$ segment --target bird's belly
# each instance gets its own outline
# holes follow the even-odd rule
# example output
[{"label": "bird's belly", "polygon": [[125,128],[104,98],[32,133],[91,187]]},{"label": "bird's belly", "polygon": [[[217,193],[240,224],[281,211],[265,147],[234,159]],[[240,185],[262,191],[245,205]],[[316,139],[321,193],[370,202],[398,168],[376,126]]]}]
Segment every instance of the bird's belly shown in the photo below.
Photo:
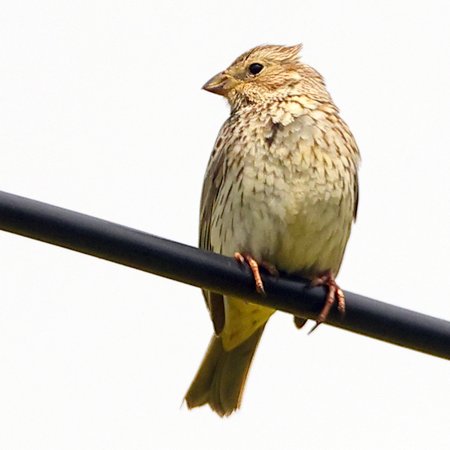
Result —
[{"label": "bird's belly", "polygon": [[211,240],[214,250],[231,257],[236,252],[249,252],[256,260],[269,262],[281,270],[289,272],[297,272],[307,276],[313,275],[326,270],[338,271],[349,234],[353,215],[351,195],[341,185],[321,183],[304,177],[294,180],[284,179],[271,182],[259,183],[257,178],[253,177],[249,180],[244,180],[231,186],[229,194],[222,210],[222,218],[211,228]]},{"label": "bird's belly", "polygon": [[296,272],[308,277],[330,270],[335,274],[338,272],[349,235],[352,218],[351,208],[347,207],[348,213],[343,213],[342,209],[343,205],[328,201],[303,205],[297,213],[286,225],[284,232],[273,255],[273,264],[282,270],[292,273]]}]

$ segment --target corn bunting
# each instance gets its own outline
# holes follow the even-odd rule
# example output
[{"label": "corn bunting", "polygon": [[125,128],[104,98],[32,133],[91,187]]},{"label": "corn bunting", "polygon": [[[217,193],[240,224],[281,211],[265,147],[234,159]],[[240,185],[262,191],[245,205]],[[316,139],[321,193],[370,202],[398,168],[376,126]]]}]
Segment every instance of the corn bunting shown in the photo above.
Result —
[{"label": "corn bunting", "polygon": [[[249,265],[254,275],[257,290],[263,292],[264,288],[259,273],[259,267],[298,274],[328,288],[328,297],[317,323],[324,321],[335,300],[340,310],[344,310],[344,296],[335,281],[357,209],[359,151],[352,135],[327,91],[322,77],[316,70],[302,62],[298,56],[302,46],[284,46],[266,45],[257,47],[245,53],[204,85],[205,90],[224,96],[230,104],[231,114],[220,130],[206,170],[201,201],[200,226],[200,247],[229,256]],[[199,370],[186,395],[187,404],[190,408],[207,404],[221,416],[229,415],[239,407],[249,368],[266,323],[275,310],[204,290],[215,332]],[[305,320],[295,317],[296,324],[300,327]]]}]

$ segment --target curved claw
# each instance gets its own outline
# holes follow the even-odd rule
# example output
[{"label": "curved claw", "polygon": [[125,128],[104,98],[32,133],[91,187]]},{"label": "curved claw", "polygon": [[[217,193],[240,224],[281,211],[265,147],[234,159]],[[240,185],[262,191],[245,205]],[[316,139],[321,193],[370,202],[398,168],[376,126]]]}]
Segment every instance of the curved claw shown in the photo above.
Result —
[{"label": "curved claw", "polygon": [[334,276],[332,272],[327,272],[322,275],[315,278],[311,283],[312,286],[326,286],[328,289],[328,291],[324,306],[319,314],[315,324],[308,334],[311,334],[321,323],[325,322],[333,305],[337,302],[337,308],[341,315],[345,314],[345,296],[341,288],[337,284],[335,280]]},{"label": "curved claw", "polygon": [[237,252],[233,255],[235,259],[242,264],[246,263],[248,265],[252,272],[255,282],[256,291],[261,294],[265,294],[264,286],[259,269],[259,266],[256,260],[248,253],[243,253]]}]

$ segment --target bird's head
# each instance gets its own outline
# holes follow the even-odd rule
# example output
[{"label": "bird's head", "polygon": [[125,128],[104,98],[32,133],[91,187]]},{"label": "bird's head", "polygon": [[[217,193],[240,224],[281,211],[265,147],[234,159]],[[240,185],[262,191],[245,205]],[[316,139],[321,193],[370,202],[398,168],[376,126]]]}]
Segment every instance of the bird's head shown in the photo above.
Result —
[{"label": "bird's head", "polygon": [[228,68],[211,78],[202,88],[208,91],[224,96],[229,102],[232,108],[247,104],[252,104],[276,98],[280,99],[288,95],[294,94],[296,87],[304,77],[304,67],[314,70],[300,63],[299,54],[302,44],[293,46],[266,45],[253,48],[236,59]]}]

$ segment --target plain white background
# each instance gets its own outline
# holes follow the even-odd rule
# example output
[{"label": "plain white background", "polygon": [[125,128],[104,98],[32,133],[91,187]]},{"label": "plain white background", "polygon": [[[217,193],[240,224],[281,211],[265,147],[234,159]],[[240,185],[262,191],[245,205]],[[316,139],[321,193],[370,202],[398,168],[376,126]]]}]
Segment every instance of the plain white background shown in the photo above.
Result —
[{"label": "plain white background", "polygon": [[[214,139],[229,110],[222,99],[200,90],[202,84],[248,48],[263,43],[304,44],[303,59],[323,73],[334,99],[356,137],[362,152],[360,209],[339,279],[345,289],[450,320],[449,278],[450,130],[450,9],[447,1],[339,1],[216,2],[78,1],[3,2],[0,18],[0,189],[83,212],[193,245],[197,242],[198,205],[203,174]],[[107,262],[9,234],[0,233],[0,448],[5,449],[282,449],[449,449],[450,366],[449,362],[324,326],[311,336],[294,328],[291,317],[278,313],[266,329],[250,375],[241,412],[223,421],[204,408],[189,412],[180,404],[213,332],[199,290]]]}]

